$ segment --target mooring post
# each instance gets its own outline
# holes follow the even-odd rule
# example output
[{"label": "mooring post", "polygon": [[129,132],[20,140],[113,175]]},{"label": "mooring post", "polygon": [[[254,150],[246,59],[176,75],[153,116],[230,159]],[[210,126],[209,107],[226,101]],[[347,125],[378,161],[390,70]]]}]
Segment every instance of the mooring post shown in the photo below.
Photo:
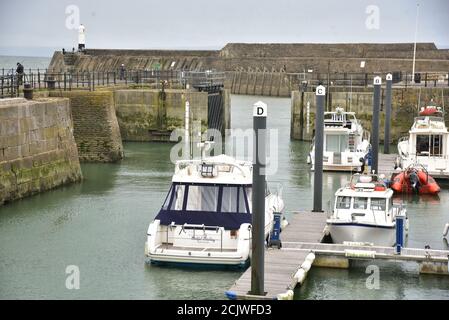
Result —
[{"label": "mooring post", "polygon": [[401,252],[401,250],[404,244],[404,224],[405,216],[401,214],[396,216],[396,254],[400,254]]},{"label": "mooring post", "polygon": [[392,74],[388,73],[386,77],[386,93],[385,102],[386,106],[385,119],[384,142],[384,152],[385,154],[389,154],[390,138],[390,127],[391,119],[392,97]]},{"label": "mooring post", "polygon": [[265,295],[264,288],[264,261],[265,239],[264,233],[265,223],[265,188],[266,184],[265,175],[266,151],[265,149],[266,143],[266,127],[267,105],[261,101],[254,103],[253,112],[254,143],[253,166],[252,201],[252,246],[251,269],[251,294],[256,295]]},{"label": "mooring post", "polygon": [[372,148],[372,163],[371,168],[377,175],[378,171],[378,164],[379,142],[379,124],[380,104],[381,82],[382,82],[381,77],[377,76],[374,79],[373,109],[372,122],[372,142],[371,140]]},{"label": "mooring post", "polygon": [[314,184],[313,207],[313,212],[322,212],[322,186],[323,164],[324,125],[324,106],[325,104],[326,88],[321,85],[316,88],[316,103],[315,126],[315,143],[314,166]]}]

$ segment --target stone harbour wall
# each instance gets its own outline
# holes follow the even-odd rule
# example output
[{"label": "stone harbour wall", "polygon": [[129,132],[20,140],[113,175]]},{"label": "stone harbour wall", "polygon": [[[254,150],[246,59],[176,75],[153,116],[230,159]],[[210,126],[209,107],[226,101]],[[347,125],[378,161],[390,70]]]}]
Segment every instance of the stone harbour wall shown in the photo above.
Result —
[{"label": "stone harbour wall", "polygon": [[79,156],[82,162],[115,162],[121,160],[124,155],[122,142],[114,105],[114,92],[106,90],[98,90],[93,92],[80,90],[78,91],[67,91],[63,92],[57,91],[51,91],[49,96],[62,96],[70,99],[74,125],[74,136],[77,144]]},{"label": "stone harbour wall", "polygon": [[73,126],[69,100],[58,98],[46,98],[30,101],[20,98],[14,98],[0,100],[0,205],[21,198],[66,184],[82,180],[82,174],[78,157],[78,152],[73,135]]},{"label": "stone harbour wall", "polygon": [[185,102],[189,101],[190,105],[191,117],[192,121],[201,121],[202,127],[207,129],[208,111],[208,96],[207,92],[200,92],[192,90],[186,90],[168,89],[163,92],[159,90],[147,89],[140,90],[119,90],[115,91],[115,104],[117,117],[123,141],[169,141],[171,131],[176,128],[184,128],[185,110]]}]

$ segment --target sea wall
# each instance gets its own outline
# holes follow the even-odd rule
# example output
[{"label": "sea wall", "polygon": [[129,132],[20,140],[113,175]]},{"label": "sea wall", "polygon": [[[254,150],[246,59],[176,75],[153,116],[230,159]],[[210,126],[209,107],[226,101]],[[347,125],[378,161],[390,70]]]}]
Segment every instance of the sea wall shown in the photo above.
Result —
[{"label": "sea wall", "polygon": [[[419,106],[423,106],[432,99],[440,106],[449,106],[449,88],[423,88],[419,89],[413,88],[394,88],[392,92],[391,142],[396,142],[400,137],[408,135],[408,131],[413,123],[414,119],[418,114]],[[364,129],[370,131],[372,126],[373,94],[372,89],[368,88],[359,89],[355,92],[341,91],[332,91],[338,89],[332,88],[326,97],[326,106],[327,110],[333,109],[337,106],[341,106],[347,111],[354,111],[358,119],[362,122]],[[301,98],[302,94],[298,91],[293,91],[291,98],[291,138],[299,140],[311,140],[313,136],[316,105],[316,95],[312,92],[305,92],[303,101]],[[383,142],[385,118],[385,88],[382,88],[381,95],[380,137],[381,142]],[[446,120],[449,120],[449,116],[446,111]],[[309,114],[307,111],[307,104],[309,104]]]},{"label": "sea wall", "polygon": [[80,90],[78,91],[50,91],[50,96],[61,96],[69,98],[72,111],[74,127],[74,135],[78,148],[79,157],[82,162],[115,162],[121,160],[124,156],[121,136],[117,119],[115,112],[114,92],[107,90],[98,90],[93,92]]},{"label": "sea wall", "polygon": [[[411,72],[413,55],[413,43],[383,43],[375,44],[357,43],[335,44],[309,44],[305,43],[289,44],[265,44],[231,43],[219,50],[127,50],[105,49],[87,49],[85,53],[66,54],[65,56],[60,52],[55,52],[49,67],[51,71],[59,72],[70,71],[117,71],[122,63],[129,70],[157,69],[166,70],[201,70],[214,69],[222,71],[278,72],[300,73],[312,68],[317,73],[350,72],[354,73],[391,72],[396,71]],[[437,48],[434,43],[418,43],[416,54],[416,72],[449,72],[449,50]],[[365,66],[362,70],[360,65],[361,61],[365,61]]]},{"label": "sea wall", "polygon": [[49,98],[29,101],[22,98],[0,99],[0,204],[21,198],[66,184],[81,181],[82,177],[77,148],[73,135],[73,127],[69,99]]}]

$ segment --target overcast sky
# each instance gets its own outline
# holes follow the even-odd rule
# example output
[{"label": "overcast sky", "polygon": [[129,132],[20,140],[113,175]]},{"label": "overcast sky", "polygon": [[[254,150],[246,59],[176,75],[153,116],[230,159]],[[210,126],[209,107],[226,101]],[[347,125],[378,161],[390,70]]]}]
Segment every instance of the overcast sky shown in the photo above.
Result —
[{"label": "overcast sky", "polygon": [[[77,30],[69,27],[76,19],[75,11],[79,10],[80,22],[86,26],[86,48],[189,48],[212,49],[219,48],[230,42],[290,42],[338,43],[343,42],[414,42],[416,0],[307,0],[227,0],[223,1],[209,0],[128,0],[124,1],[102,0],[0,0],[0,54],[15,54],[50,53],[54,49],[77,47]],[[434,42],[440,46],[449,47],[449,0],[427,0],[420,1],[418,35],[419,42]],[[373,5],[378,7],[378,22],[376,15]]]}]

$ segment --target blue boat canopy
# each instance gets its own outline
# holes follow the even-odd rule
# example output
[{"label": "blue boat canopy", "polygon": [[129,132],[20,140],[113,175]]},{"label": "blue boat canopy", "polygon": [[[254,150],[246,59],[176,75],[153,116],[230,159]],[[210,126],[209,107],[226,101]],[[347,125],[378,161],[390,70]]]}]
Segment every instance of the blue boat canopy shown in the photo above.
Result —
[{"label": "blue boat canopy", "polygon": [[173,183],[167,196],[163,206],[155,219],[160,220],[161,225],[169,225],[173,223],[177,225],[192,224],[223,227],[227,230],[234,230],[239,229],[241,224],[246,223],[251,223],[251,217],[249,201],[251,194],[251,185],[227,185],[203,184],[181,183]]}]

